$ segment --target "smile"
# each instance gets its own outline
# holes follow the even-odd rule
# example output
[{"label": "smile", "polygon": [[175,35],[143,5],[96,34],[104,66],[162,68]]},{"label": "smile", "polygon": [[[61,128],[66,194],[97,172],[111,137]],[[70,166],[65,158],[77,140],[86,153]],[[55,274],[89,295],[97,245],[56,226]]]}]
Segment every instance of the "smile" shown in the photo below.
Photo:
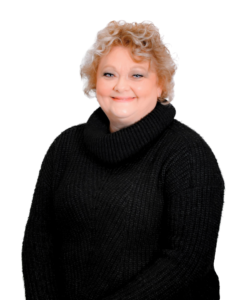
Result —
[{"label": "smile", "polygon": [[114,98],[116,97],[112,97],[113,100],[118,101],[130,101],[134,99],[136,98],[134,97],[129,97],[125,98],[119,97]]}]

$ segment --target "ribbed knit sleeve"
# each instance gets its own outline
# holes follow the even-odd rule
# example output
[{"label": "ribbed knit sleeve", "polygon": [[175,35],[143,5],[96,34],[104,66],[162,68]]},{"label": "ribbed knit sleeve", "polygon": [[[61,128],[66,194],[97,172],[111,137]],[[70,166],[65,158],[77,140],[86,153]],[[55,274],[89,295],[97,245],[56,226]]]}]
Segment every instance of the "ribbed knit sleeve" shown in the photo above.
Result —
[{"label": "ribbed knit sleeve", "polygon": [[[154,262],[138,274],[129,282],[113,294],[104,298],[104,300],[136,300],[159,299],[163,300],[176,299],[185,299],[179,297],[181,290],[185,292],[192,283],[198,283],[211,269],[213,264],[221,218],[224,194],[224,182],[217,162],[210,148],[204,143],[201,143],[189,146],[184,155],[183,150],[180,157],[176,152],[173,160],[170,162],[166,171],[166,193],[165,198],[164,229],[167,237],[164,248]],[[210,287],[207,299],[212,299]]]},{"label": "ribbed knit sleeve", "polygon": [[34,192],[28,220],[26,225],[22,247],[22,268],[25,290],[25,295],[27,300],[59,300],[60,298],[58,294],[58,286],[56,278],[55,259],[54,252],[52,202],[52,188],[53,166],[53,157],[55,145],[54,141],[49,148],[43,160],[39,173],[36,185]]}]

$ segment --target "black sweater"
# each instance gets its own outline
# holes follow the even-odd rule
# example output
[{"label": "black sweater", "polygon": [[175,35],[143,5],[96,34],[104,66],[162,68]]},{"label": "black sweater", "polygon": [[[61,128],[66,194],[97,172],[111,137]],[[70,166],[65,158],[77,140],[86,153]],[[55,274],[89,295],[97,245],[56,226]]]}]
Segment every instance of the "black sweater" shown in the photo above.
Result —
[{"label": "black sweater", "polygon": [[220,299],[219,279],[214,267],[215,254],[223,206],[225,184],[218,163],[210,147],[197,132],[175,119],[176,110],[172,104],[165,106],[157,102],[156,107],[142,119],[131,125],[113,133],[109,132],[109,120],[101,108],[96,109],[86,123],[79,124],[67,129],[57,136],[51,144],[43,160],[39,173],[25,230],[22,248],[22,267],[26,300],[85,300],[89,299],[118,300],[144,300],[149,299],[168,300],[214,300]]}]

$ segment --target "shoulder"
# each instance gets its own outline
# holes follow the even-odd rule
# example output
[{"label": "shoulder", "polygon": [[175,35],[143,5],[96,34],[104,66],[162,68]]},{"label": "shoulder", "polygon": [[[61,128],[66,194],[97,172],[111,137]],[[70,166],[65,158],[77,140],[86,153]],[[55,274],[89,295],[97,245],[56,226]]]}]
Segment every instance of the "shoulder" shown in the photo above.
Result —
[{"label": "shoulder", "polygon": [[172,135],[177,142],[180,143],[186,147],[187,147],[190,151],[192,147],[197,146],[202,147],[206,147],[210,148],[203,137],[197,131],[185,124],[176,119],[174,119],[169,129]]},{"label": "shoulder", "polygon": [[82,138],[83,140],[83,131],[85,123],[72,126],[60,132],[55,138],[52,142],[47,151],[44,158],[42,165],[42,169],[52,169],[54,176],[54,189],[59,185],[60,179],[63,175],[66,169],[70,162],[77,158],[82,153],[83,145]]},{"label": "shoulder", "polygon": [[78,137],[81,138],[86,123],[82,123],[80,124],[74,125],[65,129],[58,134],[54,140],[57,143],[59,143],[63,141],[64,140],[70,140],[78,138]]},{"label": "shoulder", "polygon": [[169,179],[174,181],[175,184],[179,183],[179,187],[184,188],[190,188],[195,186],[210,185],[224,186],[224,183],[218,161],[210,146],[202,136],[196,131],[190,127],[176,119],[175,118],[168,128],[168,134],[166,135],[168,148],[167,155],[167,169],[166,173]]},{"label": "shoulder", "polygon": [[54,139],[52,143],[52,144],[55,149],[55,151],[59,150],[63,150],[63,148],[70,150],[75,146],[81,144],[82,146],[83,134],[84,128],[86,123],[82,123],[80,124],[74,125],[65,129],[58,134]]},{"label": "shoulder", "polygon": [[83,143],[83,134],[84,128],[86,123],[82,123],[80,124],[74,125],[65,129],[58,134],[52,141],[49,147],[46,154],[47,156],[51,156],[54,160],[58,160],[59,158],[63,159],[63,157],[69,157],[72,153],[77,151],[82,147]]},{"label": "shoulder", "polygon": [[200,135],[201,134],[192,128],[176,119],[174,119],[172,123],[169,127],[169,143],[171,143],[171,147],[175,150],[178,150],[179,152],[188,153],[189,159],[195,157],[201,158],[201,156],[205,158],[206,159],[211,159],[209,160],[216,159],[216,158],[210,146],[206,141],[204,137]]}]

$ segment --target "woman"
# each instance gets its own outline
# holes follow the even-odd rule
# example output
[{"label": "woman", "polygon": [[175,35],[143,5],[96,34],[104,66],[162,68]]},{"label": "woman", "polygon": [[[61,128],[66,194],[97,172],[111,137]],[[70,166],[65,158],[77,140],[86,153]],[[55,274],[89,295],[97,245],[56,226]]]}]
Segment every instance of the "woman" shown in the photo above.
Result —
[{"label": "woman", "polygon": [[35,189],[29,217],[26,225],[22,251],[23,274],[25,287],[26,299],[99,299],[112,300],[129,299],[133,300],[160,299],[209,300],[220,299],[218,276],[214,268],[215,253],[223,206],[224,182],[218,163],[211,149],[198,133],[174,118],[176,111],[171,102],[173,98],[173,79],[176,67],[167,48],[163,44],[157,28],[151,23],[130,23],[113,21],[98,33],[96,44],[88,51],[81,67],[81,77],[88,79],[84,91],[87,96],[94,92],[100,107],[94,111],[86,123],[73,126],[60,134],[50,146],[44,158]]}]

